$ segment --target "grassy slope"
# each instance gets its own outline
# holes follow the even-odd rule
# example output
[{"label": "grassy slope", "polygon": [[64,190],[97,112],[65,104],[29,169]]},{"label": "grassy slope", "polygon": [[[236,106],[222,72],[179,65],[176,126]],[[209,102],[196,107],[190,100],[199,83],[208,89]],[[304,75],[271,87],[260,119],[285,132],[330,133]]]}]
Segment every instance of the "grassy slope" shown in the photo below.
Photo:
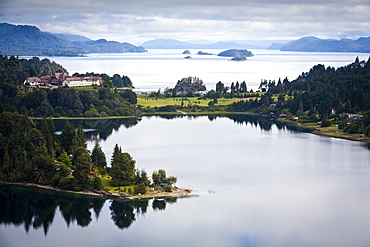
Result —
[{"label": "grassy slope", "polygon": [[101,177],[102,184],[103,188],[105,188],[109,190],[109,192],[113,193],[117,193],[120,191],[116,190],[116,189],[120,188],[122,191],[126,191],[127,192],[130,187],[132,192],[134,191],[134,185],[130,186],[123,186],[115,187],[110,185],[111,178],[109,177]]},{"label": "grassy slope", "polygon": [[[159,99],[140,96],[136,99],[138,100],[137,105],[140,105],[146,107],[148,106],[153,107],[159,107],[169,105],[181,105],[182,99],[184,98],[184,106],[187,106],[189,103],[195,105],[195,104],[201,106],[208,106],[208,103],[213,100],[209,99],[199,99],[196,97],[186,97],[166,98],[157,98]],[[242,100],[254,100],[254,98],[234,98],[228,99],[224,98],[220,98],[219,100],[218,98],[218,103],[215,105],[228,105],[234,102]]]}]

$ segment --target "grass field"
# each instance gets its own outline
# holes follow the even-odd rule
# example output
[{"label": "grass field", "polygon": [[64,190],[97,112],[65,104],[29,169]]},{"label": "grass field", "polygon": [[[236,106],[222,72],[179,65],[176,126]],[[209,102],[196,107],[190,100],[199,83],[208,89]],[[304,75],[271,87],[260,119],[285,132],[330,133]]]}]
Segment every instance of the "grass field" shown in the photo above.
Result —
[{"label": "grass field", "polygon": [[125,186],[115,187],[110,185],[111,178],[109,177],[101,177],[102,185],[105,188],[109,190],[109,192],[116,193],[120,192],[116,189],[121,189],[121,191],[123,191],[127,192],[129,188],[130,188],[133,193],[134,191],[134,185],[130,186]]},{"label": "grass field", "polygon": [[[169,105],[181,105],[182,101],[184,106],[186,106],[190,104],[195,105],[204,106],[208,106],[208,103],[213,100],[209,99],[199,99],[196,97],[187,97],[165,98],[152,98],[141,96],[140,96],[136,99],[138,100],[137,104],[146,107],[150,106],[151,107],[159,107]],[[223,98],[217,99],[218,103],[215,105],[228,105],[234,102],[242,100],[253,100],[256,98],[233,98],[229,99]]]}]

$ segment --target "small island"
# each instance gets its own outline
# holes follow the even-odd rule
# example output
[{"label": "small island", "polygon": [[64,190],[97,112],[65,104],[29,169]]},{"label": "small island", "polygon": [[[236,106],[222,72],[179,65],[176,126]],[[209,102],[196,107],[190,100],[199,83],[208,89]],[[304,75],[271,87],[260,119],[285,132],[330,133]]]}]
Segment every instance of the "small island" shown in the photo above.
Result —
[{"label": "small island", "polygon": [[187,56],[183,59],[191,59],[191,56]]},{"label": "small island", "polygon": [[185,50],[182,54],[191,54],[189,50]]},{"label": "small island", "polygon": [[248,59],[244,56],[237,56],[235,57],[234,57],[230,60],[233,61],[245,61]]},{"label": "small island", "polygon": [[196,54],[201,55],[214,55],[212,53],[202,52],[204,51],[200,51]]},{"label": "small island", "polygon": [[254,56],[251,51],[245,50],[247,49],[242,50],[238,49],[230,49],[225,51],[224,51],[218,54],[217,56],[230,57],[242,57],[240,56],[248,57],[252,57]]}]

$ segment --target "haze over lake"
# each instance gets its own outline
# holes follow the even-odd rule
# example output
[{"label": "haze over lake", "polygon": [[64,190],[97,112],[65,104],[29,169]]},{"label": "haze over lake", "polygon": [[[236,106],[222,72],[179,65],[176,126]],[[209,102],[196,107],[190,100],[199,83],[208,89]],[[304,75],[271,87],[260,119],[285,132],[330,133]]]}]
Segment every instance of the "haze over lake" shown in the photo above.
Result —
[{"label": "haze over lake", "polygon": [[273,80],[284,79],[286,76],[290,80],[296,79],[302,72],[308,72],[314,65],[323,64],[326,66],[339,67],[352,63],[358,55],[361,60],[367,60],[369,55],[365,53],[323,53],[301,52],[284,52],[271,50],[255,49],[251,50],[255,57],[247,57],[248,61],[238,62],[234,61],[230,61],[231,58],[215,56],[223,50],[206,49],[202,51],[214,54],[215,55],[197,55],[198,50],[190,50],[192,59],[184,59],[187,55],[182,54],[183,50],[152,49],[145,53],[96,54],[90,54],[86,57],[51,57],[48,58],[60,64],[68,70],[70,74],[91,72],[100,73],[105,73],[112,76],[116,73],[122,75],[127,75],[132,81],[134,86],[138,89],[144,91],[157,91],[159,88],[174,87],[177,81],[182,79],[183,77],[194,76],[201,78],[206,85],[208,90],[214,89],[217,82],[222,81],[225,85],[229,85],[233,82],[240,81],[238,82],[246,81],[249,89],[256,90],[262,79]]}]

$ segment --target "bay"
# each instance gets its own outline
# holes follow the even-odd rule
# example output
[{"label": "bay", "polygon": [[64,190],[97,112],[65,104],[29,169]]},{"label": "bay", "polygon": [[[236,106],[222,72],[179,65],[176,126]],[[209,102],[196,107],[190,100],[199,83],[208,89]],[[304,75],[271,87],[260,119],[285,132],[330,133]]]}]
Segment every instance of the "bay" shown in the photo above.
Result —
[{"label": "bay", "polygon": [[229,85],[233,82],[239,81],[240,82],[245,81],[250,89],[257,90],[262,79],[273,80],[283,79],[287,77],[290,80],[294,80],[303,72],[308,72],[310,68],[318,64],[323,64],[326,66],[338,67],[347,65],[353,62],[358,55],[361,60],[368,60],[369,54],[365,53],[341,53],[319,52],[287,52],[259,49],[252,49],[253,57],[248,58],[248,61],[240,62],[230,61],[231,58],[215,56],[223,50],[213,49],[202,50],[215,55],[197,55],[198,50],[190,50],[192,59],[184,59],[183,50],[173,49],[154,49],[144,53],[97,54],[90,54],[85,57],[47,57],[60,64],[68,70],[70,74],[91,72],[100,73],[105,73],[111,76],[115,74],[126,75],[132,80],[134,86],[140,91],[156,91],[160,88],[162,90],[167,87],[171,88],[175,86],[178,80],[180,80],[184,77],[196,76],[202,79],[209,90],[214,89],[217,82],[222,81],[225,85]]},{"label": "bay", "polygon": [[[178,187],[192,188],[194,197],[160,201],[153,200],[125,203],[108,200],[101,202],[73,197],[50,198],[42,193],[28,199],[26,195],[21,199],[14,198],[12,219],[9,215],[4,215],[4,208],[12,208],[3,206],[0,227],[0,246],[239,246],[368,246],[370,242],[370,178],[369,148],[366,144],[294,131],[283,124],[243,115],[223,116],[144,117],[134,120],[106,120],[102,122],[75,122],[87,129],[96,129],[88,135],[88,148],[92,148],[95,138],[99,140],[109,160],[114,145],[118,143],[125,152],[129,152],[137,162],[137,167],[146,169],[148,173],[161,168],[166,170],[168,175],[178,176]],[[25,215],[32,201],[39,202],[39,209]],[[68,211],[64,205],[65,200],[71,203]],[[49,209],[41,210],[48,205],[45,201],[51,201]],[[33,222],[27,229],[25,222]]]}]

